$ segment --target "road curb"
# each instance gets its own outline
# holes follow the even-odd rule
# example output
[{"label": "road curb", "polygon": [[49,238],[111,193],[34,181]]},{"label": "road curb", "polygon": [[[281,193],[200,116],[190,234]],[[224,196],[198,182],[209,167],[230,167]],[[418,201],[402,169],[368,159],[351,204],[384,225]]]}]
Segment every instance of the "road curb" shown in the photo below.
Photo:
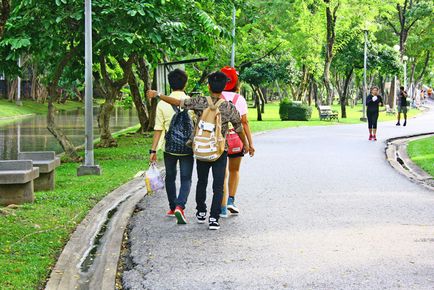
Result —
[{"label": "road curb", "polygon": [[114,289],[117,271],[117,267],[124,233],[130,218],[137,204],[146,194],[146,186],[143,178],[138,174],[133,180],[123,185],[109,194],[94,207],[75,230],[60,256],[54,268],[51,273],[45,289],[49,290],[58,289]]},{"label": "road curb", "polygon": [[392,167],[400,173],[405,176],[412,181],[421,185],[429,189],[434,191],[434,177],[429,174],[416,165],[410,158],[407,153],[407,149],[408,143],[412,141],[429,137],[434,136],[434,132],[403,136],[389,139],[386,142],[385,154],[387,160]]}]

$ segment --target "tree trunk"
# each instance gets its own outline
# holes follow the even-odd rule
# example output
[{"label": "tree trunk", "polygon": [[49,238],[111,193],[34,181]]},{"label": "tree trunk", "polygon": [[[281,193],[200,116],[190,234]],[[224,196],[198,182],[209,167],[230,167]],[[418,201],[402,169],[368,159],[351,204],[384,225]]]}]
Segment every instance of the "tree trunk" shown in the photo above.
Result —
[{"label": "tree trunk", "polygon": [[18,87],[18,80],[16,79],[14,79],[9,87],[8,98],[9,101],[12,101],[16,99]]},{"label": "tree trunk", "polygon": [[49,88],[50,96],[48,100],[47,126],[47,128],[52,135],[56,138],[63,149],[66,155],[73,161],[77,162],[82,159],[77,153],[74,145],[70,141],[64,133],[56,126],[55,121],[55,108],[53,103],[56,99],[51,96],[59,94],[56,92],[57,88]]},{"label": "tree trunk", "polygon": [[341,96],[340,102],[341,108],[341,118],[347,118],[346,107],[347,100],[348,96],[349,87],[353,73],[353,69],[351,69],[346,75],[344,83],[343,92]]},{"label": "tree trunk", "polygon": [[257,110],[257,121],[262,121],[262,117],[261,102],[260,89],[253,86],[252,87],[254,92],[255,98],[255,106]]},{"label": "tree trunk", "polygon": [[331,0],[323,0],[326,4],[327,31],[327,35],[326,40],[327,38],[326,52],[324,68],[323,80],[327,95],[327,101],[328,105],[332,105],[334,94],[333,96],[333,91],[331,86],[330,77],[330,69],[331,65],[334,55],[333,50],[336,36],[335,31],[335,27],[337,18],[336,14],[340,4],[338,3],[332,11],[330,4]]},{"label": "tree trunk", "polygon": [[117,147],[117,141],[113,138],[110,126],[110,121],[114,106],[115,101],[111,98],[107,98],[104,103],[100,106],[100,110],[98,118],[98,123],[100,131],[100,141],[99,146],[104,148],[113,147]]},{"label": "tree trunk", "polygon": [[10,0],[0,0],[0,39],[2,38],[4,31],[5,26],[7,21],[9,17],[10,11]]}]

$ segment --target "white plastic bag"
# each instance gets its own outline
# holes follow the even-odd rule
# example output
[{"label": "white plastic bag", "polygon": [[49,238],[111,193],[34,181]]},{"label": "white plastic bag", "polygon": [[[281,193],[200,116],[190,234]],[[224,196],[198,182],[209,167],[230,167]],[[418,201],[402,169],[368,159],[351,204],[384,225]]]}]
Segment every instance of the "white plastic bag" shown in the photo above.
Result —
[{"label": "white plastic bag", "polygon": [[152,163],[146,172],[145,175],[145,180],[148,193],[156,192],[157,191],[164,188],[165,184],[164,179],[161,173],[158,169],[156,165],[157,164]]}]

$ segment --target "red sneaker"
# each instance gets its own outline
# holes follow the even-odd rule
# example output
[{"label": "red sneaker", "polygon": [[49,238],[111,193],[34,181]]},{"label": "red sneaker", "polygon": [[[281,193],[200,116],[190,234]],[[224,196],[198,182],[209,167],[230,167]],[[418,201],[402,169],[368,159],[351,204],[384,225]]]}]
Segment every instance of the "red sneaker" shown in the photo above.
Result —
[{"label": "red sneaker", "polygon": [[166,216],[171,217],[175,217],[175,211],[171,210],[169,210],[168,212],[167,210]]},{"label": "red sneaker", "polygon": [[373,139],[373,135],[370,135],[369,138],[370,141],[374,140]]},{"label": "red sneaker", "polygon": [[181,207],[177,206],[174,213],[177,219],[177,224],[186,224],[187,222],[184,212],[184,211]]},{"label": "red sneaker", "polygon": [[374,135],[373,138],[374,141],[377,141],[376,135]]}]

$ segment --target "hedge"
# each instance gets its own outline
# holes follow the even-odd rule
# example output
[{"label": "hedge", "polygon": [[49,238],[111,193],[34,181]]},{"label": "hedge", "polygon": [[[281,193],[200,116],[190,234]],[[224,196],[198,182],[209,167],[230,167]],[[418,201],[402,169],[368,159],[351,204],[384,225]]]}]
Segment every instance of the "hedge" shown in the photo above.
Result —
[{"label": "hedge", "polygon": [[286,121],[290,120],[297,121],[307,121],[311,119],[312,112],[312,108],[306,105],[295,103],[288,99],[283,99],[280,104],[279,113],[280,117],[282,121]]}]

